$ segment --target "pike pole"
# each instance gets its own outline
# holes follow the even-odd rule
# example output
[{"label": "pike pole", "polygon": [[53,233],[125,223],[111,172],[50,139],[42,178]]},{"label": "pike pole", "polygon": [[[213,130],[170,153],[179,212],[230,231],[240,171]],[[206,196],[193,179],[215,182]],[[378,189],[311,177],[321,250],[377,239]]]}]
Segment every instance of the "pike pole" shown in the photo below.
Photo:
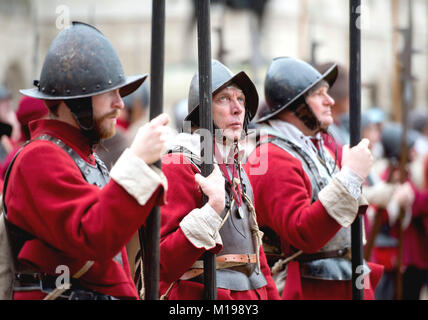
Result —
[{"label": "pike pole", "polygon": [[[199,121],[201,131],[210,132],[207,135],[201,134],[201,157],[202,161],[201,168],[201,175],[206,177],[213,171],[213,132],[212,109],[212,80],[211,57],[210,8],[210,0],[197,0],[197,23],[198,45],[198,61],[199,83]],[[216,279],[216,266],[215,255],[207,251],[204,255],[204,300],[217,300]],[[208,201],[207,197],[203,194],[202,202],[202,206]]]},{"label": "pike pole", "polygon": [[[413,5],[412,0],[408,0],[408,28],[401,30],[404,36],[404,47],[400,57],[402,67],[401,78],[402,101],[401,118],[402,131],[401,142],[401,150],[399,166],[400,176],[400,183],[405,183],[407,179],[407,164],[409,155],[408,154],[408,113],[413,106],[413,87],[412,64],[412,54],[415,53],[413,46]],[[396,282],[396,294],[395,298],[398,300],[403,300],[403,235],[404,231],[402,226],[406,211],[404,207],[400,207],[400,210],[398,220],[399,229],[398,240],[397,269]]]},{"label": "pike pole", "polygon": [[[151,77],[150,88],[150,120],[160,115],[163,111],[163,92],[164,70],[164,49],[165,27],[165,0],[152,0],[152,20],[151,51],[151,68],[150,73]],[[148,217],[146,227],[143,232],[143,228],[139,228],[139,235],[141,250],[143,250],[144,280],[145,300],[155,300],[159,299],[159,274],[160,252],[159,244],[160,242],[160,207],[155,206]],[[161,160],[155,162],[155,166],[161,169]]]},{"label": "pike pole", "polygon": [[[350,70],[349,75],[350,109],[350,147],[357,145],[361,138],[361,129],[360,125],[361,121],[361,30],[360,18],[361,0],[350,0],[350,26],[349,30],[350,38]],[[363,256],[362,233],[363,222],[362,215],[358,214],[351,227],[351,240],[352,262],[352,300],[364,300],[364,288],[359,280],[364,271]]]}]

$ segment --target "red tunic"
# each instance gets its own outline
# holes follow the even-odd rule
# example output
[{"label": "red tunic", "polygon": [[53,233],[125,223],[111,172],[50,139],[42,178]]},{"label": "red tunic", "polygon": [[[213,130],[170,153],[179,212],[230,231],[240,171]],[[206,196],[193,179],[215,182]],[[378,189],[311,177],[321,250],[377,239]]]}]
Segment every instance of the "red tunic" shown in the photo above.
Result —
[{"label": "red tunic", "polygon": [[[309,178],[304,171],[300,161],[275,145],[269,143],[268,148],[263,147],[263,154],[260,154],[260,146],[251,154],[244,168],[249,176],[253,188],[258,221],[260,226],[268,226],[280,237],[285,256],[291,255],[290,245],[307,253],[315,253],[320,249],[338,232],[341,227],[327,212],[319,200],[311,204],[311,198],[312,190]],[[282,297],[284,299],[351,299],[352,295],[351,281],[335,281],[313,280],[300,277],[299,262],[293,261],[288,264],[288,273]],[[370,264],[372,271],[369,278],[370,289],[365,290],[365,299],[374,299],[374,288],[380,278],[381,270]],[[266,172],[261,172],[260,168],[265,168]]]},{"label": "red tunic", "polygon": [[[163,157],[162,162],[162,169],[168,180],[167,204],[162,207],[160,255],[160,291],[163,295],[174,281],[174,285],[167,299],[175,300],[203,299],[203,284],[190,281],[178,280],[201,256],[205,252],[205,248],[197,248],[187,239],[179,225],[180,221],[191,211],[196,208],[200,208],[202,195],[194,177],[199,171],[188,159],[181,155],[175,154],[170,154]],[[254,290],[244,291],[233,291],[220,288],[217,289],[217,296],[219,300],[227,300],[280,299],[269,270],[263,250],[260,247],[260,255],[262,271],[268,283],[263,287]],[[221,252],[222,247],[218,245],[209,251],[215,253]]]},{"label": "red tunic", "polygon": [[[82,267],[88,259],[96,262],[81,278],[82,284],[90,289],[119,298],[137,299],[138,295],[130,275],[128,260],[124,246],[131,238],[139,226],[144,224],[147,216],[157,200],[160,190],[159,186],[145,206],[142,206],[117,183],[113,179],[102,189],[87,183],[71,157],[62,149],[49,141],[36,140],[25,147],[14,163],[10,176],[6,194],[7,216],[9,221],[35,236],[35,239],[27,241],[22,248],[18,257],[19,261],[35,270],[57,276],[55,270],[58,265],[68,265],[71,276]],[[94,158],[87,138],[77,129],[63,122],[52,120],[39,120],[30,124],[31,137],[34,138],[44,133],[60,139],[75,150],[88,163],[94,164]],[[14,299],[38,299],[44,296],[40,291],[33,292],[15,292]],[[120,252],[122,256],[123,266],[111,258]]]}]

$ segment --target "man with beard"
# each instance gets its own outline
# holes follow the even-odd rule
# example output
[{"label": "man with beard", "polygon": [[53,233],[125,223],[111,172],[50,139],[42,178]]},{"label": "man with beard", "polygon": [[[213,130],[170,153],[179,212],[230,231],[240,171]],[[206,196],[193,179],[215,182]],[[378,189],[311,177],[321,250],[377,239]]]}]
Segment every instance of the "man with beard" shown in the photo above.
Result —
[{"label": "man with beard", "polygon": [[[206,137],[214,140],[213,151],[215,161],[214,170],[207,178],[200,176],[201,150],[199,126],[199,80],[197,74],[193,77],[190,87],[188,99],[188,113],[184,125],[184,132],[177,136],[169,153],[162,160],[162,169],[169,181],[168,203],[160,209],[162,214],[160,254],[160,291],[164,298],[173,299],[203,299],[204,280],[202,255],[208,251],[216,254],[216,272],[217,296],[219,300],[279,299],[261,244],[261,238],[252,201],[252,190],[247,177],[241,166],[242,149],[239,142],[246,132],[248,124],[257,112],[258,96],[255,86],[244,72],[234,74],[220,62],[212,60],[212,109],[215,137]],[[208,202],[202,207],[202,192],[207,196]]]},{"label": "man with beard", "polygon": [[[331,110],[335,102],[327,93],[337,77],[337,69],[335,65],[322,74],[305,62],[287,57],[281,57],[273,60],[267,72],[265,83],[265,97],[270,111],[258,121],[264,124],[261,129],[259,146],[251,154],[245,167],[253,187],[258,221],[265,235],[264,244],[270,251],[265,250],[268,258],[280,258],[272,268],[275,280],[283,299],[352,299],[352,278],[350,225],[366,203],[361,196],[361,186],[369,172],[373,159],[368,148],[369,141],[365,138],[355,147],[344,146],[341,171],[332,156],[323,144],[321,135],[333,122]],[[372,299],[378,270],[375,266],[371,268],[370,277],[364,276],[365,298]],[[264,161],[267,168],[265,174],[258,174],[257,170]],[[365,273],[370,269],[365,265]]]},{"label": "man with beard", "polygon": [[84,23],[74,22],[71,26],[61,31],[53,41],[45,59],[41,74],[40,81],[35,81],[36,89],[20,90],[22,94],[44,100],[49,110],[49,118],[30,122],[29,127],[31,139],[14,158],[5,179],[4,207],[7,219],[5,219],[15,265],[15,280],[13,286],[13,299],[79,299],[98,300],[121,299],[139,299],[129,271],[129,265],[124,247],[138,228],[142,226],[154,205],[162,203],[162,195],[166,190],[165,176],[151,165],[159,159],[169,134],[166,124],[169,120],[167,115],[162,114],[140,129],[129,148],[125,150],[109,174],[106,168],[93,151],[94,146],[104,139],[114,135],[117,116],[123,107],[122,97],[136,90],[148,75],[125,77],[119,59],[112,45],[98,29]]}]

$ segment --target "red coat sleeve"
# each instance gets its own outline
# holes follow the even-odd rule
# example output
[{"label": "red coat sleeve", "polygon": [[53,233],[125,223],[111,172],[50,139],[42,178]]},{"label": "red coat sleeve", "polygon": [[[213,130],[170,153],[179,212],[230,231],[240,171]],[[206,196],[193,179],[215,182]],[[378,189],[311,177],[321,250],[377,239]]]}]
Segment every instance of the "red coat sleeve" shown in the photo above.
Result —
[{"label": "red coat sleeve", "polygon": [[[160,254],[160,277],[162,281],[172,282],[176,280],[191,267],[196,260],[205,252],[205,248],[197,248],[188,240],[179,226],[179,224],[184,217],[195,208],[200,208],[202,196],[199,186],[195,181],[194,175],[198,172],[195,166],[188,161],[184,156],[176,154],[168,154],[162,158],[162,170],[168,180],[168,185],[167,204],[161,208],[161,231]],[[221,250],[221,245],[213,248],[215,254]]]},{"label": "red coat sleeve", "polygon": [[6,199],[8,217],[10,221],[69,256],[76,259],[101,261],[110,259],[115,256],[129,240],[135,232],[145,221],[155,203],[159,193],[155,192],[149,200],[143,207],[118,184],[113,179],[102,189],[87,183],[75,163],[67,153],[50,142],[42,141],[36,141],[27,146],[18,157],[13,167],[7,188]]},{"label": "red coat sleeve", "polygon": [[[252,153],[245,166],[246,171],[250,178],[254,193],[255,202],[259,225],[270,227],[281,239],[285,251],[291,246],[309,253],[319,251],[335,234],[340,229],[340,225],[330,217],[320,201],[316,201],[311,205],[311,184],[299,161],[288,153],[273,144],[269,144],[268,148],[260,152],[260,146]],[[265,168],[265,172],[261,172],[261,168]]]}]

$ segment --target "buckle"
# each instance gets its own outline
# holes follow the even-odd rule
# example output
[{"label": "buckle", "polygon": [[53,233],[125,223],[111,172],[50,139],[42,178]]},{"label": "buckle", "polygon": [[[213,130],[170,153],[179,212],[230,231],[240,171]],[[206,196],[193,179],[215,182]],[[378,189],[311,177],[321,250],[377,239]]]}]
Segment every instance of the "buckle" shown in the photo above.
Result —
[{"label": "buckle", "polygon": [[338,256],[349,260],[352,260],[352,253],[350,248],[342,248],[344,249],[339,249],[337,252]]}]

